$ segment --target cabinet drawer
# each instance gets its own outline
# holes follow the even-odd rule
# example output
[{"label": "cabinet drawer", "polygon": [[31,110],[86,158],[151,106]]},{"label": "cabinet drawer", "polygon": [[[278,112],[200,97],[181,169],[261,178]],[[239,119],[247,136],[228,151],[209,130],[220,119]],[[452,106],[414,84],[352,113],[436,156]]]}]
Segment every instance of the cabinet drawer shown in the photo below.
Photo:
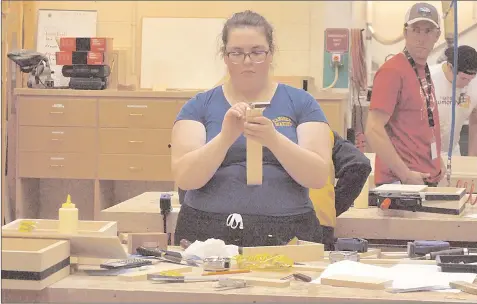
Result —
[{"label": "cabinet drawer", "polygon": [[19,159],[18,163],[19,167],[19,177],[44,178],[60,178],[83,179],[95,179],[96,155],[92,153],[53,153],[31,152],[19,152]]},{"label": "cabinet drawer", "polygon": [[94,153],[96,150],[96,128],[70,127],[45,127],[19,126],[19,151],[54,152],[90,152]]},{"label": "cabinet drawer", "polygon": [[102,127],[114,127],[137,128],[155,128],[162,129],[171,128],[180,109],[179,103],[173,100],[163,101],[143,101],[135,99],[128,100],[106,99],[101,99],[99,102],[99,125]]},{"label": "cabinet drawer", "polygon": [[137,129],[115,128],[101,128],[99,132],[100,153],[105,154],[132,154],[165,155],[170,155],[170,150],[169,146],[171,139],[171,129]]},{"label": "cabinet drawer", "polygon": [[114,180],[140,180],[163,181],[172,181],[171,164],[171,160],[170,156],[135,155],[107,155],[101,154],[99,157],[98,173],[99,179]]},{"label": "cabinet drawer", "polygon": [[39,97],[35,96],[27,97],[19,97],[19,110],[18,117],[20,125],[49,126],[81,126],[92,127],[96,126],[96,99],[90,98],[58,97]]}]

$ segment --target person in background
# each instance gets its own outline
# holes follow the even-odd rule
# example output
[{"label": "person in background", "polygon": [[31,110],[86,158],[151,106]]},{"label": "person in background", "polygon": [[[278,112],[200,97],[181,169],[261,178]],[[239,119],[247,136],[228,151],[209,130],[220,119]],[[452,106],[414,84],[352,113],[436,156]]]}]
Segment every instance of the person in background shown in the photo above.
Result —
[{"label": "person in background", "polygon": [[[336,218],[350,208],[361,192],[372,170],[370,160],[352,143],[344,139],[335,132],[330,132],[333,143],[332,154],[332,161],[329,179],[325,187],[318,189],[310,189],[310,197],[313,203],[318,217],[323,230],[323,243],[327,251],[334,250],[335,237],[334,236],[334,229],[336,226]],[[339,179],[338,180],[335,187],[335,178]]]},{"label": "person in background", "polygon": [[441,144],[439,113],[434,92],[434,87],[427,63],[428,57],[440,35],[440,17],[435,7],[426,3],[417,3],[410,8],[406,15],[403,31],[405,39],[405,50],[385,62],[379,69],[375,75],[365,134],[368,142],[376,154],[375,169],[375,185],[395,183],[436,186],[445,173],[445,164],[440,156]]},{"label": "person in background", "polygon": [[[469,145],[468,156],[477,156],[477,82],[476,78],[477,70],[477,51],[471,47],[466,45],[462,45],[458,47],[456,87],[456,98],[455,125],[452,152],[452,155],[461,155],[459,142],[461,129],[465,122],[469,119]],[[447,157],[449,150],[451,132],[452,116],[452,83],[454,79],[453,69],[454,57],[454,48],[449,48],[444,52],[447,59],[444,63],[431,66],[430,70],[435,87],[436,97],[439,110],[440,127],[442,142],[441,151],[444,157]]]},{"label": "person in background", "polygon": [[[282,245],[293,238],[315,242],[322,242],[322,230],[309,196],[309,188],[320,188],[325,185],[331,162],[330,128],[323,112],[316,100],[304,90],[273,82],[269,73],[275,49],[273,29],[263,16],[251,11],[235,13],[225,24],[222,33],[222,52],[230,77],[223,85],[197,95],[185,104],[178,115],[172,130],[171,153],[172,172],[177,187],[185,191],[184,199],[178,216],[174,243],[179,243],[181,239],[205,241],[210,238],[221,239],[227,244],[242,246]],[[246,185],[246,138],[259,142],[263,147],[263,185]],[[269,101],[270,105],[264,111],[262,117],[256,117],[246,122],[245,117],[250,103]]]}]

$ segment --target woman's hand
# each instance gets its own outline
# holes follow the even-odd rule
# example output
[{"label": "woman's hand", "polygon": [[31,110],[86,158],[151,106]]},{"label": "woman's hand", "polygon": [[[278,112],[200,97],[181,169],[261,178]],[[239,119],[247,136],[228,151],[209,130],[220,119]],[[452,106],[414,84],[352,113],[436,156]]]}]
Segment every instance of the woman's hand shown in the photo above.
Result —
[{"label": "woman's hand", "polygon": [[254,140],[258,142],[263,146],[269,148],[277,141],[278,133],[274,126],[273,122],[265,116],[258,116],[256,117],[250,117],[246,123],[245,121],[244,128],[244,136],[248,139]]},{"label": "woman's hand", "polygon": [[228,143],[233,144],[237,139],[244,131],[244,125],[246,117],[246,111],[249,107],[249,105],[243,102],[234,105],[227,111],[225,115],[223,120],[221,134]]}]

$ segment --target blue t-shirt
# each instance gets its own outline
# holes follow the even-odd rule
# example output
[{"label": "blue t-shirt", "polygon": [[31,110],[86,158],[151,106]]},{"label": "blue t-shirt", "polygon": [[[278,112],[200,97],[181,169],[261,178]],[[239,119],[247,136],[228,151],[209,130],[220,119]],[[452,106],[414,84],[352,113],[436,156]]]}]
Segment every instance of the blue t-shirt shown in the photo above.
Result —
[{"label": "blue t-shirt", "polygon": [[[209,182],[200,189],[188,190],[184,198],[184,204],[201,211],[228,214],[232,213],[275,216],[293,215],[306,213],[313,209],[308,190],[296,182],[286,171],[268,148],[263,147],[263,185],[247,185],[246,178],[246,139],[242,134],[229,149],[223,162]],[[292,141],[297,143],[297,126],[306,122],[326,122],[325,116],[317,101],[306,91],[283,84],[279,84],[269,106],[264,110],[263,115],[273,121],[276,129]],[[192,120],[200,122],[205,126],[207,143],[220,133],[224,115],[231,107],[224,95],[222,85],[206,92],[198,94],[184,105],[177,117],[176,121],[183,120]]]}]

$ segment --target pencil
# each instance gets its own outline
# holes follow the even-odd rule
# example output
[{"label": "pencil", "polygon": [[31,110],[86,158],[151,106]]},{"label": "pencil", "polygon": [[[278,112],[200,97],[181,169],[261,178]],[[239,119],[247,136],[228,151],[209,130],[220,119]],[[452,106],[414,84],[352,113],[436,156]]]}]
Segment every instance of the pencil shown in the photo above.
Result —
[{"label": "pencil", "polygon": [[210,272],[205,272],[201,275],[204,276],[216,275],[229,274],[237,274],[244,273],[248,273],[251,271],[248,269],[237,269],[235,270],[218,271]]}]

